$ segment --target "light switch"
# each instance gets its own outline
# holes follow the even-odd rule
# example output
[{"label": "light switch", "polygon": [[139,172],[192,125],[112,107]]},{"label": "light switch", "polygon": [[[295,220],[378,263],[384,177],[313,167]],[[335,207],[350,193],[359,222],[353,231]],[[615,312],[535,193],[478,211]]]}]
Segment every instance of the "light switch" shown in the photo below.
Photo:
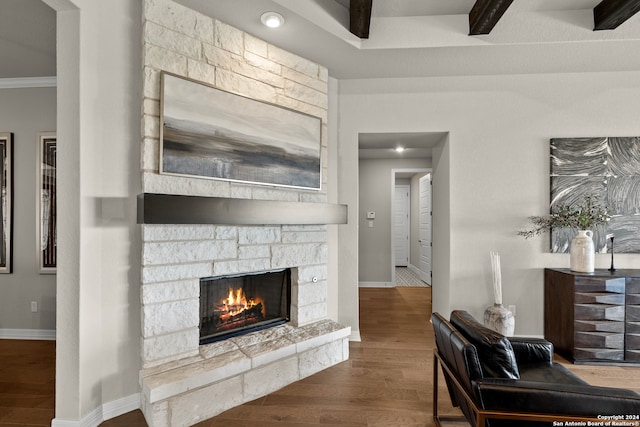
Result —
[{"label": "light switch", "polygon": [[369,220],[368,222],[368,226],[369,228],[373,228],[374,222],[375,221]]}]

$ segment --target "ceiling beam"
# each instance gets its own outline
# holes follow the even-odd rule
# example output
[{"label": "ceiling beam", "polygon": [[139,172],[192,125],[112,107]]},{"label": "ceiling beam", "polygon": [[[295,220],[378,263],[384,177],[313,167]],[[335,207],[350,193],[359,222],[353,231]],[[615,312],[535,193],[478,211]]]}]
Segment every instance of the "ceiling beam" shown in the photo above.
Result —
[{"label": "ceiling beam", "polygon": [[512,4],[513,0],[477,0],[469,13],[469,35],[474,35],[489,34],[494,27],[511,4]]},{"label": "ceiling beam", "polygon": [[636,0],[602,0],[594,9],[594,30],[609,30],[614,29],[640,11],[640,1]]},{"label": "ceiling beam", "polygon": [[350,0],[350,32],[360,38],[369,38],[369,34],[372,5],[372,0]]}]

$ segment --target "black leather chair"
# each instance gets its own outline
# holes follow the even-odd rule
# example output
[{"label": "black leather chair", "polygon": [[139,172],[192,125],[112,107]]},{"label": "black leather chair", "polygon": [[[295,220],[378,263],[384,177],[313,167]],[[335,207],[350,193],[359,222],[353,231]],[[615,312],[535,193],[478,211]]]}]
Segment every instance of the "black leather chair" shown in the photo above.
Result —
[{"label": "black leather chair", "polygon": [[531,338],[508,338],[480,324],[467,311],[455,310],[448,321],[438,313],[432,314],[436,346],[434,353],[434,396],[433,411],[435,424],[440,427],[443,421],[453,421],[453,418],[441,417],[438,413],[438,373],[441,366],[453,406],[460,408],[466,420],[475,427],[555,425],[583,425],[568,422],[585,422],[607,423],[605,417],[619,416],[626,417],[640,417],[640,394],[630,390],[595,386],[590,385],[553,360],[553,345],[546,340]]}]

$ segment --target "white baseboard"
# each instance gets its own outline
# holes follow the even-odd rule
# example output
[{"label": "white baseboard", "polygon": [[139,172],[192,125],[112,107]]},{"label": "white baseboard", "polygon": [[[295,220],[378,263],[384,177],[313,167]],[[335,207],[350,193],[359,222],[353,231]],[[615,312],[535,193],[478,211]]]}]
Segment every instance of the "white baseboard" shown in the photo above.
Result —
[{"label": "white baseboard", "polygon": [[412,264],[411,264],[407,267],[413,272],[420,277],[421,280],[428,284],[430,284],[431,280],[426,278],[427,275],[423,272],[416,266]]},{"label": "white baseboard", "polygon": [[394,287],[393,283],[391,282],[359,282],[358,285],[359,287],[368,288],[390,288]]},{"label": "white baseboard", "polygon": [[361,336],[359,331],[353,331],[353,329],[349,337],[349,341],[354,342],[361,342]]},{"label": "white baseboard", "polygon": [[97,408],[81,420],[77,421],[66,420],[54,418],[51,424],[52,427],[96,427],[105,421],[116,417],[140,408],[140,394],[136,393],[118,400],[104,403],[103,405]]},{"label": "white baseboard", "polygon": [[410,270],[419,276],[421,276],[422,271],[416,266],[412,264],[411,264],[408,266],[409,270]]},{"label": "white baseboard", "polygon": [[31,340],[56,340],[56,330],[28,329],[0,329],[0,339],[8,339]]}]

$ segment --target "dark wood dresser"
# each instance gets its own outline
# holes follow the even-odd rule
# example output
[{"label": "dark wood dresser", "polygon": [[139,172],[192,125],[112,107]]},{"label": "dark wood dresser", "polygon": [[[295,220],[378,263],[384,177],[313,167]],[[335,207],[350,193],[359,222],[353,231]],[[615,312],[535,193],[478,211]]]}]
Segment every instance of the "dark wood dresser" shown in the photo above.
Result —
[{"label": "dark wood dresser", "polygon": [[555,351],[574,363],[631,363],[640,364],[640,270],[597,270],[593,273],[580,273],[565,269],[544,269],[544,338],[554,343]]}]

